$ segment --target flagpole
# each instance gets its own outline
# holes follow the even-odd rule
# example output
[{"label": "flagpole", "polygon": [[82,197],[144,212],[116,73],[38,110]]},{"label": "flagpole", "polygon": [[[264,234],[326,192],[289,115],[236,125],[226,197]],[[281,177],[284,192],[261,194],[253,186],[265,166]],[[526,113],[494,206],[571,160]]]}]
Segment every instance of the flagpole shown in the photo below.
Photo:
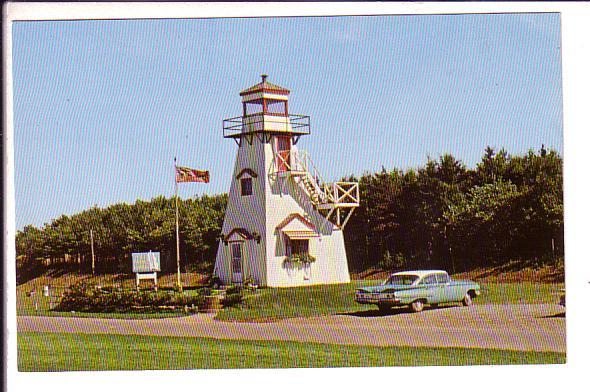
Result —
[{"label": "flagpole", "polygon": [[178,183],[176,177],[177,173],[176,156],[174,159],[174,167],[175,189],[175,204],[176,226],[176,239],[177,273],[177,286],[179,291],[182,291],[180,271],[180,262],[179,231],[179,223],[178,200]]}]

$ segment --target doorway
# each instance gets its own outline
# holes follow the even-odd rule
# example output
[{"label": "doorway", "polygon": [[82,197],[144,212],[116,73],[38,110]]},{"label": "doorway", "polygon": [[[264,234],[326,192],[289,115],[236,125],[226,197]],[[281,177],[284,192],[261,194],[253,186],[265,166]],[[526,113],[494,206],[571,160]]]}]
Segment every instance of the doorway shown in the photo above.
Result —
[{"label": "doorway", "polygon": [[276,144],[278,155],[279,155],[278,160],[278,171],[283,172],[290,170],[291,164],[290,160],[291,140],[290,136],[279,136],[275,139],[277,139],[277,146]]},{"label": "doorway", "polygon": [[233,283],[242,283],[243,279],[242,277],[243,257],[243,251],[242,246],[243,242],[232,242],[231,245],[231,258],[232,280]]}]

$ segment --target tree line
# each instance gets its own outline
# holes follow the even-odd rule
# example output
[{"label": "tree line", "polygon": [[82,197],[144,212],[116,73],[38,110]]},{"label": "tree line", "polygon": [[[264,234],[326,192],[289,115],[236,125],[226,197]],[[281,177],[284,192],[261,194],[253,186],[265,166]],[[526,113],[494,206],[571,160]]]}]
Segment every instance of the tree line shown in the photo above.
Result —
[{"label": "tree line", "polygon": [[[511,156],[503,149],[496,151],[488,146],[479,164],[471,170],[449,153],[429,161],[421,168],[404,170],[394,169],[343,179],[359,181],[361,204],[355,211],[345,229],[345,242],[351,271],[360,271],[377,266],[388,269],[415,268],[443,268],[456,272],[482,266],[498,265],[510,260],[538,260],[549,262],[563,258],[563,194],[562,159],[557,152],[543,148],[517,156]],[[95,207],[71,216],[63,215],[40,228],[30,225],[16,232],[16,248],[21,270],[43,264],[67,264],[88,271],[91,257],[90,228],[93,232],[96,264],[100,271],[124,272],[130,269],[130,252],[160,251],[172,271],[175,266],[175,215],[174,198],[160,196],[148,201],[138,201],[133,204],[120,203],[104,208]],[[212,270],[227,202],[227,194],[179,200],[181,251],[184,269]]]},{"label": "tree line", "polygon": [[[30,225],[17,232],[16,239],[17,262],[21,270],[31,269],[43,265],[56,265],[69,266],[87,272],[91,270],[91,229],[94,245],[96,269],[100,272],[129,272],[131,268],[131,252],[161,251],[162,270],[174,270],[176,266],[176,241],[175,198],[159,196],[149,201],[138,200],[134,204],[120,203],[103,208],[94,207],[71,216],[63,215],[40,228]],[[203,196],[185,200],[178,199],[181,259],[191,261],[184,268],[207,268],[215,256],[217,249],[217,238],[220,234],[227,201],[227,194],[212,196]]]},{"label": "tree line", "polygon": [[361,205],[351,218],[345,230],[346,246],[352,270],[361,270],[377,265],[387,268],[444,268],[450,271],[465,271],[476,267],[497,265],[513,260],[533,260],[543,262],[554,262],[563,258],[563,192],[562,159],[557,152],[541,148],[538,152],[532,151],[520,156],[511,156],[503,149],[496,151],[488,146],[481,160],[474,169],[469,169],[449,153],[436,160],[430,158],[424,167],[405,171],[395,170],[363,175],[358,179],[361,197]]}]

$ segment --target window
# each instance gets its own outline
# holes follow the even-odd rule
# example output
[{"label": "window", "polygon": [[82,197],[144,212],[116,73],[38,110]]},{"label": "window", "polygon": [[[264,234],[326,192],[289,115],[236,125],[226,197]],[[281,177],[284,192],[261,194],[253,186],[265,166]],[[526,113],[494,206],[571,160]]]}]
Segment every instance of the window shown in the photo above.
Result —
[{"label": "window", "polygon": [[393,275],[384,282],[385,285],[413,285],[417,281],[419,277],[416,275]]},{"label": "window", "polygon": [[423,284],[436,284],[437,282],[436,275],[427,275],[423,280]]},{"label": "window", "polygon": [[287,241],[288,245],[288,255],[301,254],[309,254],[309,241],[308,239],[302,240],[292,240],[288,239]]},{"label": "window", "polygon": [[444,284],[449,283],[449,276],[445,274],[437,274],[437,282],[440,284]]},{"label": "window", "polygon": [[247,177],[240,179],[241,187],[241,195],[243,196],[247,196],[252,195],[252,178],[248,177]]},{"label": "window", "polygon": [[263,108],[262,101],[258,101],[260,102],[247,102],[245,105],[245,114],[248,115],[254,114],[261,113],[263,112]]},{"label": "window", "polygon": [[269,101],[271,100],[267,101],[267,113],[271,114],[275,114],[286,115],[286,108],[285,101]]}]

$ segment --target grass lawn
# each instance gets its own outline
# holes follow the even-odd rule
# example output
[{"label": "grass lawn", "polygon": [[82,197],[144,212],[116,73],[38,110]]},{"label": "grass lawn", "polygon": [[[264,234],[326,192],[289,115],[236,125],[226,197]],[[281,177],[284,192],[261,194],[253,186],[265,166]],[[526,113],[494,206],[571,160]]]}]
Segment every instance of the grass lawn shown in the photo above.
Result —
[{"label": "grass lawn", "polygon": [[[221,310],[216,316],[217,320],[240,321],[267,321],[295,317],[306,317],[340,313],[356,312],[375,308],[374,306],[357,304],[354,300],[354,293],[355,289],[362,286],[379,284],[381,281],[367,280],[358,280],[348,284],[327,285],[287,288],[265,288],[252,292],[246,291],[244,304],[238,308],[229,308]],[[482,295],[475,300],[476,304],[513,304],[556,303],[558,290],[564,284],[521,282],[523,283],[481,283]],[[88,313],[78,312],[74,313],[50,311],[50,299],[39,294],[29,298],[26,288],[18,286],[17,291],[17,315],[117,318],[151,318],[174,317],[186,315],[182,312],[132,313]]]},{"label": "grass lawn", "polygon": [[313,343],[222,340],[201,338],[107,335],[41,333],[18,333],[18,371],[58,371],[190,369],[241,368],[299,368],[322,367],[398,366],[455,365],[530,364],[565,363],[565,354],[546,352],[542,353],[499,350],[454,348],[423,348],[352,346]]},{"label": "grass lawn", "polygon": [[[347,284],[327,285],[287,288],[265,288],[246,294],[244,303],[241,307],[224,309],[217,314],[216,319],[232,321],[266,321],[294,317],[305,317],[339,313],[350,313],[375,308],[375,306],[357,304],[354,300],[355,289],[361,286],[379,284],[379,281],[357,281]],[[557,299],[557,293],[562,284],[547,284],[525,282],[521,283],[493,283],[481,284],[483,294],[475,300],[475,304],[516,304],[555,303]]]},{"label": "grass lawn", "polygon": [[559,289],[564,288],[564,284],[560,283],[543,283],[522,282],[518,283],[484,283],[480,284],[482,293],[475,301],[476,304],[529,304],[554,303],[558,302]]}]

